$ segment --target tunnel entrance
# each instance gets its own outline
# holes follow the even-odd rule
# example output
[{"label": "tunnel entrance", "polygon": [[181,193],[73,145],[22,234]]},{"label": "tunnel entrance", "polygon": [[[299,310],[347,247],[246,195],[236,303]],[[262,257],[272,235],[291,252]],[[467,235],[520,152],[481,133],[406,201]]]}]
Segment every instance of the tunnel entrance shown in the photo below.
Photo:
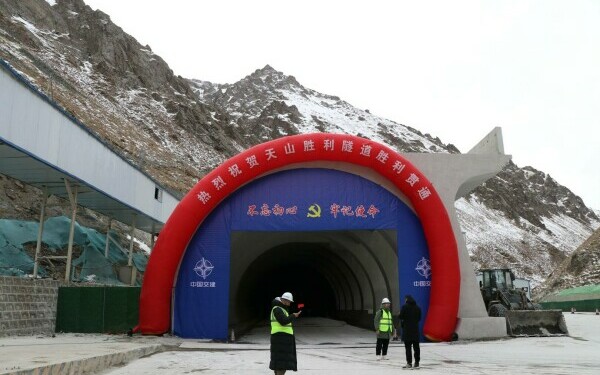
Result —
[{"label": "tunnel entrance", "polygon": [[393,301],[394,312],[398,313],[399,303],[397,243],[397,234],[395,230],[356,230],[348,231],[270,232],[232,232],[231,250],[232,254],[229,311],[230,327],[240,335],[256,324],[266,322],[274,298],[287,291],[293,292],[295,302],[292,306],[293,311],[297,311],[297,304],[303,304],[303,317],[322,317],[343,320],[350,324],[370,329],[372,325],[372,316],[382,298],[387,297]]},{"label": "tunnel entrance", "polygon": [[230,308],[235,307],[236,311],[232,314],[242,320],[265,320],[268,315],[273,298],[280,295],[285,291],[293,291],[296,306],[302,303],[304,316],[316,316],[334,318],[336,308],[335,295],[331,282],[324,274],[326,272],[321,265],[316,264],[317,254],[329,251],[327,244],[319,244],[289,243],[270,250],[253,262],[243,276],[236,296],[231,296]]},{"label": "tunnel entrance", "polygon": [[[238,261],[232,258],[232,233],[239,231],[270,232],[349,231],[350,238],[353,231],[396,231],[398,279],[390,281],[360,280],[361,289],[368,285],[376,296],[380,287],[390,291],[389,285],[397,284],[403,294],[411,294],[422,308],[422,314],[426,317],[423,332],[430,340],[449,340],[457,324],[461,279],[455,231],[442,198],[427,177],[404,156],[386,146],[365,138],[339,134],[315,133],[285,137],[255,146],[227,160],[199,181],[178,205],[160,235],[147,267],[140,300],[140,324],[136,329],[146,333],[163,333],[169,330],[179,337],[224,339],[229,336],[230,314],[251,317],[252,308],[229,308],[230,301],[236,301],[237,292],[231,295],[230,284],[237,288],[239,281],[233,282],[231,276]],[[335,297],[337,314],[355,315],[374,309],[376,304],[367,297],[353,298],[356,294],[347,292],[348,286],[336,286],[336,279],[310,269],[326,278]],[[291,238],[263,249],[273,249],[284,243],[304,243],[306,238]],[[370,259],[357,259],[367,270],[372,268],[362,263]],[[243,276],[245,269],[240,269],[239,277]],[[436,283],[430,280],[434,272]]]},{"label": "tunnel entrance", "polygon": [[337,319],[359,327],[371,328],[373,315],[384,297],[391,298],[394,315],[398,312],[401,293],[414,295],[426,315],[429,298],[429,254],[420,221],[408,205],[396,195],[374,182],[357,175],[336,170],[308,168],[281,171],[261,178],[241,188],[221,203],[202,223],[189,243],[180,264],[174,291],[173,312],[173,332],[181,337],[225,339],[233,329],[239,334],[268,317],[272,299],[286,291],[292,292],[297,300],[305,304],[306,314]]}]

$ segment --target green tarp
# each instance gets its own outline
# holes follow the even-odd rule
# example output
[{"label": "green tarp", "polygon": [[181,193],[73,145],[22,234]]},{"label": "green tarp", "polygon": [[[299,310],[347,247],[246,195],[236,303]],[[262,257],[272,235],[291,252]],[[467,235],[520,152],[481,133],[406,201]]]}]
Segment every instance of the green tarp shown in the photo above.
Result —
[{"label": "green tarp", "polygon": [[588,285],[574,288],[566,289],[548,296],[541,302],[542,306],[547,309],[560,309],[564,311],[571,311],[571,308],[575,308],[578,312],[593,312],[597,309],[600,309],[600,284],[593,285]]},{"label": "green tarp", "polygon": [[[103,284],[122,285],[117,276],[117,265],[127,265],[127,255],[111,242],[109,248],[108,258],[104,258],[106,235],[90,228],[75,224],[74,245],[83,250],[78,258],[73,259],[73,281],[92,281]],[[35,248],[38,232],[39,222],[0,219],[0,275],[17,276],[24,276],[32,274],[34,261],[26,252],[24,248],[27,244]],[[66,255],[70,225],[70,218],[62,216],[49,218],[45,221],[42,241],[50,253],[49,255]],[[140,272],[144,272],[147,262],[147,255],[142,253],[134,253],[133,258],[134,265]],[[44,278],[48,273],[41,261],[38,274]],[[111,232],[111,238],[118,238],[117,233]]]},{"label": "green tarp", "polygon": [[556,294],[559,296],[575,295],[584,294],[594,294],[598,295],[598,298],[600,298],[600,284],[597,284],[593,285],[589,285],[573,288],[563,290]]},{"label": "green tarp", "polygon": [[600,299],[596,299],[592,300],[579,300],[571,301],[549,302],[541,302],[543,309],[559,309],[566,312],[571,311],[571,308],[575,308],[577,312],[595,312],[598,308],[600,311]]}]

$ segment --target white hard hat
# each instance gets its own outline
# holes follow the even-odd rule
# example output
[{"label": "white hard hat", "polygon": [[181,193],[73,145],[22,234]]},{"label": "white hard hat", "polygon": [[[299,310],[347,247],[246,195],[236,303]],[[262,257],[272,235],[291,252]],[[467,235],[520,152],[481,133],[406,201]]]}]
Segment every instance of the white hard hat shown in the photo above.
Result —
[{"label": "white hard hat", "polygon": [[391,303],[389,299],[387,298],[383,298],[382,302],[380,303],[384,304],[387,303]]},{"label": "white hard hat", "polygon": [[291,293],[290,292],[286,292],[280,297],[283,299],[285,299],[291,302],[295,302],[293,300],[293,297]]}]

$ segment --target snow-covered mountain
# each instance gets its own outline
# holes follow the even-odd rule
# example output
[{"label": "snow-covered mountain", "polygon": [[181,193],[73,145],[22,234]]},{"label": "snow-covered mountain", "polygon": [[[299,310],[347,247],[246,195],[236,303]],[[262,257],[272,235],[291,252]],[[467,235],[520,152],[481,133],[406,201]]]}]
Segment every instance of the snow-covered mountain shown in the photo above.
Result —
[{"label": "snow-covered mountain", "polygon": [[458,152],[455,147],[445,145],[437,138],[422,134],[417,130],[372,114],[367,110],[361,110],[335,96],[326,95],[304,87],[293,77],[279,72],[268,65],[235,83],[220,85],[204,81],[190,80],[191,85],[201,101],[209,103],[228,113],[241,133],[247,137],[256,137],[251,143],[261,142],[286,135],[315,132],[323,132],[355,134],[392,145],[405,151],[424,152]]},{"label": "snow-covered mountain", "polygon": [[600,284],[600,229],[597,229],[590,237],[564,260],[559,267],[556,268],[539,288],[539,295],[549,294],[553,291],[586,285],[595,284]]},{"label": "snow-covered mountain", "polygon": [[[546,174],[531,167],[519,168],[511,162],[499,176],[489,181],[466,198],[459,199],[456,204],[469,249],[476,268],[503,266],[513,268],[519,276],[530,278],[535,286],[600,225],[597,215],[585,206],[582,200]],[[204,81],[192,80],[191,84],[201,100],[217,107],[231,115],[241,133],[257,142],[285,135],[318,131],[355,134],[385,143],[403,152],[460,152],[452,145],[445,145],[439,139],[357,108],[337,97],[322,94],[304,87],[292,76],[288,76],[267,65],[234,84],[219,85]]]},{"label": "snow-covered mountain", "polygon": [[[86,6],[82,0],[59,0],[52,6],[43,0],[0,1],[0,55],[44,91],[130,160],[172,190],[183,193],[208,171],[225,159],[248,147],[280,136],[317,131],[354,134],[385,143],[402,152],[438,152],[459,153],[456,147],[428,134],[357,108],[337,97],[323,94],[302,86],[293,76],[286,75],[267,65],[234,84],[218,84],[176,76],[162,59],[111,22],[109,16]],[[518,275],[540,283],[600,226],[598,215],[583,204],[582,200],[546,174],[531,167],[520,168],[511,163],[502,173],[456,203],[471,255],[476,267],[508,266],[515,269]],[[35,217],[38,198],[29,190],[15,188],[10,180],[4,178],[0,188],[12,195],[0,207],[0,216],[20,218]]]},{"label": "snow-covered mountain", "polygon": [[224,154],[233,154],[241,148],[235,145],[235,134],[227,133],[228,115],[198,101],[186,80],[173,74],[168,65],[147,46],[143,46],[110,21],[109,16],[99,11],[93,11],[80,0],[58,1],[52,7],[46,1],[36,0],[11,1],[1,0],[0,5],[0,55],[101,137],[109,141],[115,150],[140,165],[151,175],[175,190],[184,191],[196,181],[200,171],[205,172],[223,160]]}]

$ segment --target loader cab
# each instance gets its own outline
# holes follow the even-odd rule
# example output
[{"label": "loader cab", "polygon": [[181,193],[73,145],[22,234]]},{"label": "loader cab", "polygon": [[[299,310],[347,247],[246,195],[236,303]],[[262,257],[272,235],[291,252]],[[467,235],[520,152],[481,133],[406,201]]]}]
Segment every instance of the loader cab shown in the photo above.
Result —
[{"label": "loader cab", "polygon": [[487,310],[492,304],[500,304],[504,305],[508,308],[510,308],[509,304],[517,301],[513,301],[514,293],[512,293],[514,276],[510,269],[481,269],[478,275],[480,290]]},{"label": "loader cab", "polygon": [[483,289],[500,290],[513,289],[513,282],[515,278],[514,274],[508,269],[485,269],[480,271],[482,277],[480,281],[480,288]]}]

